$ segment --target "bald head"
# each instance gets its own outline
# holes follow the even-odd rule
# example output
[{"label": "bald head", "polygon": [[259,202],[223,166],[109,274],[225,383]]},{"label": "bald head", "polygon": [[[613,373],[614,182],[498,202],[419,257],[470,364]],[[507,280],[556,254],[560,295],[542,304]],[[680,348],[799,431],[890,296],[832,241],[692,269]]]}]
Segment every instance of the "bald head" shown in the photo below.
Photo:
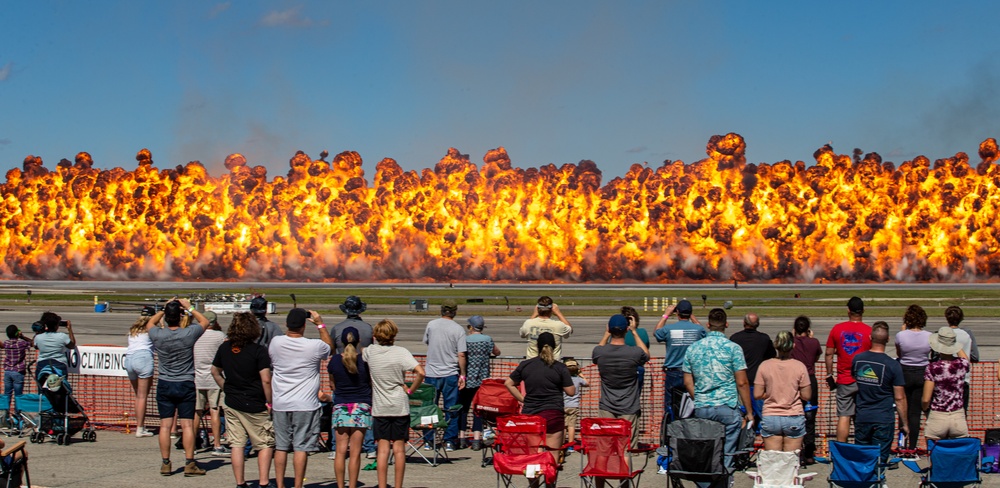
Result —
[{"label": "bald head", "polygon": [[743,323],[745,329],[757,329],[759,326],[759,318],[757,314],[753,313],[749,313],[744,316]]}]

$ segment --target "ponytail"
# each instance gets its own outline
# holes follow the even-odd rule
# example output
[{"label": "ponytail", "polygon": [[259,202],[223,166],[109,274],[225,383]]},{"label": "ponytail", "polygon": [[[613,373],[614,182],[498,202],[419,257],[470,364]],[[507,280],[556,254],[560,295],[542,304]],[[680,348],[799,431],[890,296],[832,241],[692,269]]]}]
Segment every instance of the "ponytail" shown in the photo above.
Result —
[{"label": "ponytail", "polygon": [[357,367],[358,357],[357,350],[354,344],[355,340],[354,334],[350,332],[346,334],[345,346],[342,355],[342,363],[349,374],[358,374],[358,365]]},{"label": "ponytail", "polygon": [[539,356],[547,366],[551,366],[555,361],[554,352],[552,347],[546,344],[547,345],[543,345],[539,351]]}]

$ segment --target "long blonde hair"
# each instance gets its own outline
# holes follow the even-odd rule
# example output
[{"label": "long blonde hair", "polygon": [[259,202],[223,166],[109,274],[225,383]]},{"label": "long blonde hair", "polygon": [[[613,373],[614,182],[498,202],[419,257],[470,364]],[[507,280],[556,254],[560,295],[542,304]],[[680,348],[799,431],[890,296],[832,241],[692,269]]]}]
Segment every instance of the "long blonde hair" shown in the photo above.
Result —
[{"label": "long blonde hair", "polygon": [[140,316],[132,325],[129,330],[129,336],[134,337],[146,332],[146,325],[150,319],[144,316]]},{"label": "long blonde hair", "polygon": [[346,332],[344,339],[344,349],[342,355],[342,363],[349,374],[357,374],[358,370],[357,365],[357,358],[358,356],[357,349],[354,344],[357,340],[357,338],[353,332]]}]

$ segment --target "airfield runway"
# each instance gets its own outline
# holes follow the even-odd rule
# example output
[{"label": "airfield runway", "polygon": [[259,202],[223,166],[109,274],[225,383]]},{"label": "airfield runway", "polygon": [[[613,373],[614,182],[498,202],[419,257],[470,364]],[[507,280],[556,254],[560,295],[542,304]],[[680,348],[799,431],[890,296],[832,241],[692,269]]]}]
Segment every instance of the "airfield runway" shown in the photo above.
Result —
[{"label": "airfield runway", "polygon": [[[72,321],[79,344],[127,345],[126,332],[137,315],[133,312],[94,313],[92,297],[103,293],[140,289],[193,289],[234,288],[233,283],[21,281],[0,282],[0,291],[32,289],[63,293],[80,293],[80,305],[52,307],[5,302],[0,307],[0,326],[13,323],[25,330],[49,308]],[[428,312],[410,313],[405,305],[370,305],[363,319],[373,324],[384,318],[391,318],[401,327],[396,344],[406,347],[414,354],[424,354],[427,348],[421,341],[426,323],[437,315],[433,304]],[[607,306],[607,315],[593,316],[593,307],[589,307],[589,316],[574,316],[574,306],[560,304],[562,311],[574,327],[574,334],[562,345],[566,356],[589,357],[593,348],[602,336],[608,316],[618,311],[613,307]],[[524,356],[525,344],[518,334],[519,327],[530,314],[530,309],[525,308],[523,316],[500,315],[504,307],[495,307],[499,315],[491,315],[480,306],[472,313],[483,313],[487,324],[486,333],[491,335],[505,356]],[[1000,326],[995,318],[976,318],[973,310],[967,310],[963,327],[972,331],[978,340],[982,361],[994,361],[1000,358]],[[237,284],[248,288],[305,288],[354,289],[370,286],[421,290],[423,294],[430,288],[442,289],[447,284],[315,284],[258,282]],[[578,288],[607,289],[615,295],[634,289],[639,297],[643,289],[662,289],[664,285],[521,285],[503,284],[496,287],[536,289],[543,295],[545,290]],[[976,284],[879,284],[872,287],[905,290],[909,289],[970,288],[1000,289],[1000,283]],[[780,330],[790,330],[793,320],[788,317],[768,317],[766,309],[757,311],[761,318],[760,330],[773,338]],[[652,333],[660,314],[656,312],[643,312],[639,302],[636,306],[642,318],[641,325],[650,333],[653,356],[663,356],[663,348],[655,343]],[[822,317],[813,318],[814,335],[823,343],[833,325],[846,319],[846,309],[844,318]],[[760,285],[740,284],[741,288],[762,288],[800,290],[819,286],[858,289],[864,285]],[[864,321],[869,324],[881,319],[889,322],[893,334],[901,323],[901,316],[878,316],[878,308],[871,308]],[[729,334],[742,329],[742,315],[755,310],[743,307],[731,310]],[[732,289],[727,285],[671,285],[671,288],[690,289],[693,297],[706,290]],[[291,307],[290,299],[276,300],[279,310],[270,319],[283,325],[284,315]],[[929,317],[927,329],[932,331],[945,324],[943,316],[933,316]],[[343,319],[340,313],[325,312],[324,319],[330,325]],[[450,288],[484,288],[490,285],[476,284],[454,284]],[[300,307],[327,310],[334,306],[300,303]],[[460,305],[457,320],[462,324],[470,313]],[[695,316],[704,319],[708,312],[696,303]],[[220,321],[225,329],[227,319],[223,315]],[[808,306],[801,312],[809,315]],[[307,335],[314,336],[315,331],[309,331]]]}]

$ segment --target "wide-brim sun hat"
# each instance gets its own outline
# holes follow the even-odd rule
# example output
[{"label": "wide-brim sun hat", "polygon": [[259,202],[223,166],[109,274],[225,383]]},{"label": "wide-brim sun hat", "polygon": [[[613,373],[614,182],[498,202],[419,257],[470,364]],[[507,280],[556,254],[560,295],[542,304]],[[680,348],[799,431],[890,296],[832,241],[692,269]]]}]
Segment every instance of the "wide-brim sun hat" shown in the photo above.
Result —
[{"label": "wide-brim sun hat", "polygon": [[929,337],[929,341],[931,349],[940,354],[945,354],[952,355],[956,354],[962,349],[961,345],[957,342],[957,336],[954,330],[950,327],[944,326],[940,330]]}]

